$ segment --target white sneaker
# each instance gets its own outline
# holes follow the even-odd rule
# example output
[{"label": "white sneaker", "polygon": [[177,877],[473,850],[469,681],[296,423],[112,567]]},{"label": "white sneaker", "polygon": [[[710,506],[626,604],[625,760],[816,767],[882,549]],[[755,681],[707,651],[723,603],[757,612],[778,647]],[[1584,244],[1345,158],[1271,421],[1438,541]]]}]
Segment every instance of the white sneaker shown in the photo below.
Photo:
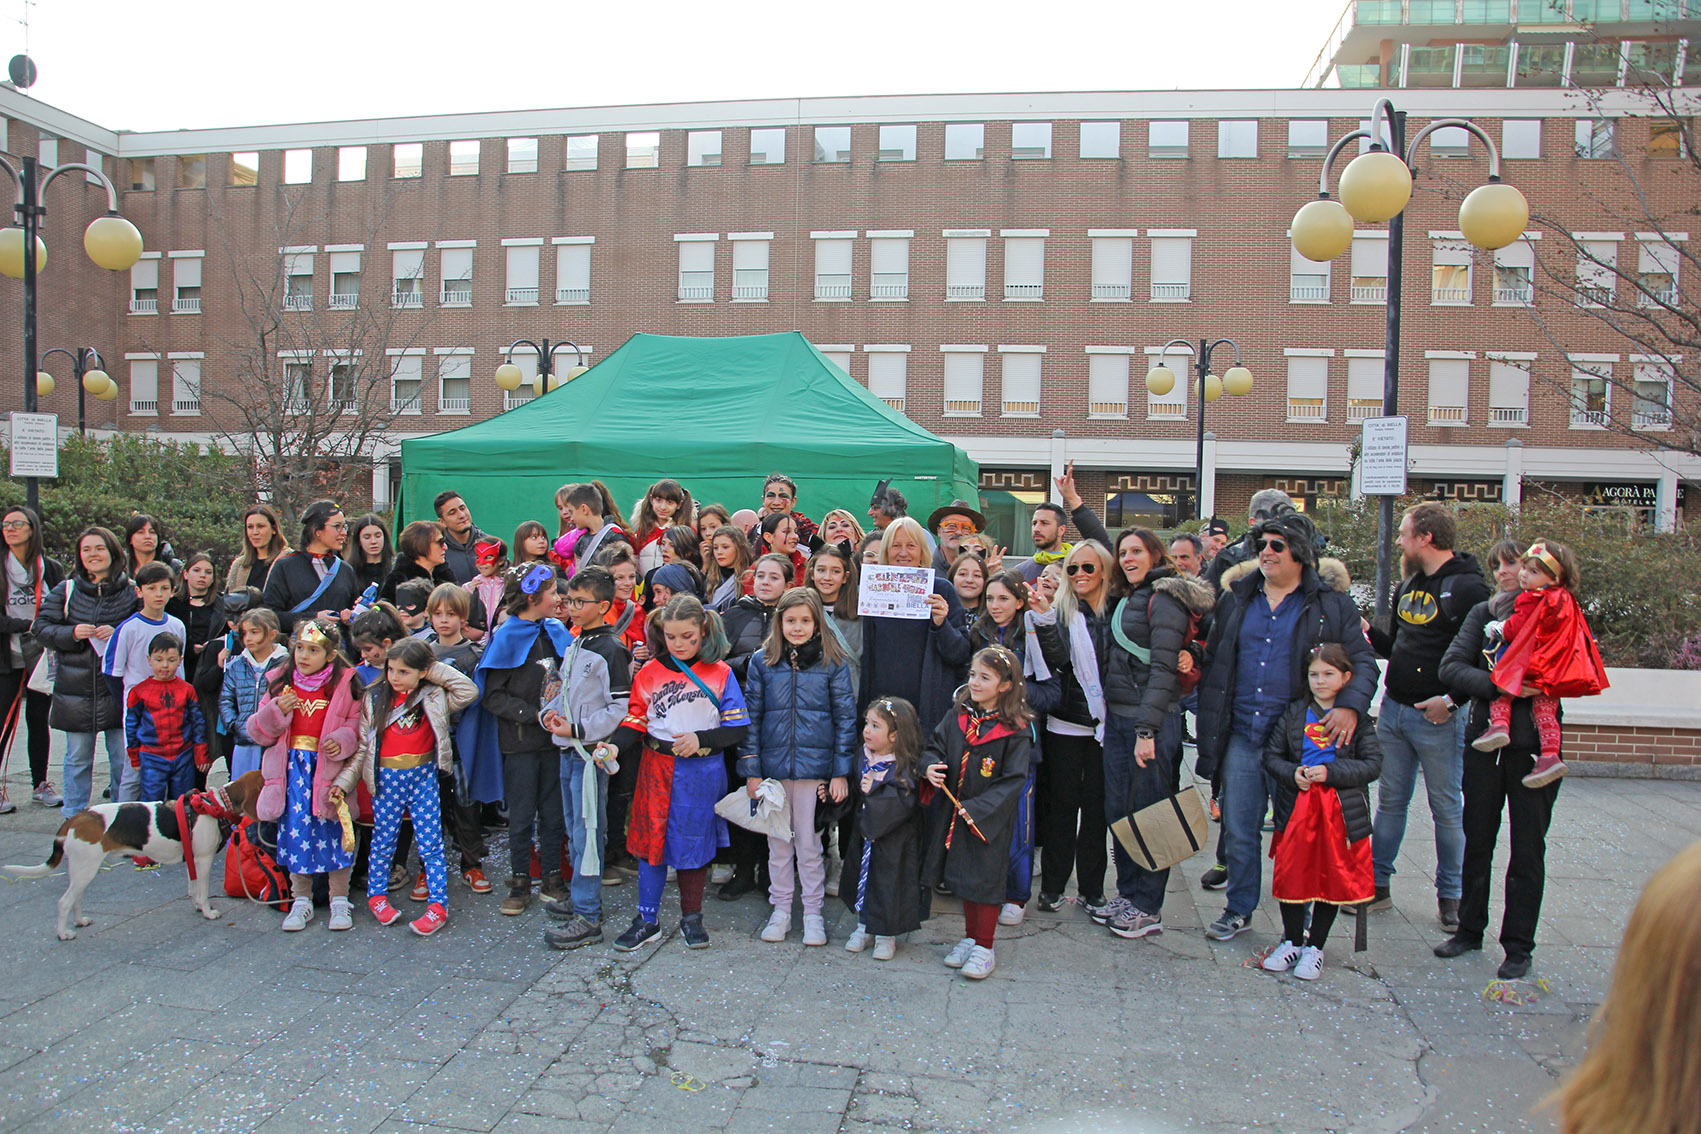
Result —
[{"label": "white sneaker", "polygon": [[310,898],[300,898],[293,901],[291,907],[282,924],[282,929],[287,932],[297,932],[305,929],[308,923],[315,918],[315,910]]},{"label": "white sneaker", "polygon": [[0,789],[0,814],[9,814],[16,811],[16,805],[11,802],[7,797],[3,789]]},{"label": "white sneaker", "polygon": [[327,926],[330,931],[345,931],[353,928],[352,905],[346,898],[332,898],[330,904],[330,918]]},{"label": "white sneaker", "polygon": [[789,932],[791,922],[790,913],[775,909],[772,913],[767,924],[760,933],[760,939],[765,942],[772,943],[784,942]]},{"label": "white sneaker", "polygon": [[37,785],[32,794],[34,801],[39,805],[46,807],[60,807],[63,801],[52,782],[45,781]]},{"label": "white sneaker", "polygon": [[734,874],[734,869],[731,865],[717,864],[711,867],[708,885],[721,885],[731,880]]},{"label": "white sneaker", "polygon": [[982,980],[989,976],[996,968],[995,958],[993,949],[977,946],[973,948],[968,960],[961,967],[961,975],[971,980]]},{"label": "white sneaker", "polygon": [[1007,902],[1002,905],[997,920],[998,924],[1004,926],[1019,926],[1025,918],[1025,906],[1020,904]]},{"label": "white sneaker", "polygon": [[825,946],[828,942],[823,915],[806,913],[803,918],[803,945],[808,946]]},{"label": "white sneaker", "polygon": [[957,943],[944,958],[943,962],[946,967],[954,969],[961,969],[968,960],[975,948],[977,947],[973,938],[964,938]]},{"label": "white sneaker", "polygon": [[863,924],[858,924],[853,932],[847,939],[844,947],[847,952],[859,953],[865,950],[873,939]]},{"label": "white sneaker", "polygon": [[1271,972],[1287,972],[1301,956],[1303,948],[1283,939],[1262,962],[1262,968]]},{"label": "white sneaker", "polygon": [[875,945],[873,952],[873,958],[878,961],[888,961],[894,959],[897,945],[895,936],[886,936],[882,935],[874,937]]},{"label": "white sneaker", "polygon": [[1304,980],[1315,980],[1320,977],[1324,960],[1324,953],[1321,948],[1306,946],[1299,950],[1299,956],[1293,967],[1293,974],[1296,978]]}]

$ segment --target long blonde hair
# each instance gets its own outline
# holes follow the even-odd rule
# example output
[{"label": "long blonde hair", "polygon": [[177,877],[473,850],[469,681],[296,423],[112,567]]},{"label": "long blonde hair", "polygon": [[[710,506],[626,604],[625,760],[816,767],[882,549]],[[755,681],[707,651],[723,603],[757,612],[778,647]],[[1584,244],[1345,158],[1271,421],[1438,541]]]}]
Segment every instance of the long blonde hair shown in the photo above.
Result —
[{"label": "long blonde hair", "polygon": [[[1112,565],[1112,555],[1102,542],[1088,539],[1076,543],[1065,560],[1065,574],[1056,599],[1059,624],[1067,634],[1076,613],[1102,615],[1108,607],[1111,594],[1110,572]],[[1083,610],[1081,601],[1067,573],[1067,566],[1084,554],[1095,558],[1097,569],[1096,576],[1100,585],[1098,602],[1091,611]]]},{"label": "long blonde hair", "polygon": [[1701,1126],[1701,966],[1701,840],[1676,855],[1649,880],[1629,918],[1617,958],[1612,984],[1590,1028],[1589,1052],[1567,1081],[1543,1103],[1560,1106],[1562,1134],[1697,1134]]}]

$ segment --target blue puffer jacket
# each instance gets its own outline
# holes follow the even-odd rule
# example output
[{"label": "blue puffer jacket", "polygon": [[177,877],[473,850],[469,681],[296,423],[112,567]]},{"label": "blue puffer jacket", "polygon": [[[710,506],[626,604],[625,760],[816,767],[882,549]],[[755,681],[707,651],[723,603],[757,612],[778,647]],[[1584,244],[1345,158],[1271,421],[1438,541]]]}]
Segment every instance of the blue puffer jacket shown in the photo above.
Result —
[{"label": "blue puffer jacket", "polygon": [[767,665],[759,653],[752,657],[742,686],[752,725],[736,765],[737,776],[787,780],[824,779],[849,776],[853,770],[858,735],[857,714],[849,663],[828,664],[822,661],[819,637],[796,649],[788,647],[777,664]]}]

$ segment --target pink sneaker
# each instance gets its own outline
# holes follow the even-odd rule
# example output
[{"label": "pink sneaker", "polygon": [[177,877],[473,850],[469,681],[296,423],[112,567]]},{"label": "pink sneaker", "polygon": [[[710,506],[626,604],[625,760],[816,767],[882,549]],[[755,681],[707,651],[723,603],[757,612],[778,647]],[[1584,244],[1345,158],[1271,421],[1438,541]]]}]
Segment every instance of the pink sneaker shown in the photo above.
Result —
[{"label": "pink sneaker", "polygon": [[1545,754],[1538,757],[1531,772],[1522,778],[1523,786],[1534,789],[1540,788],[1566,775],[1568,769],[1561,758],[1556,754]]},{"label": "pink sneaker", "polygon": [[393,924],[402,917],[401,911],[394,907],[385,895],[377,895],[368,898],[369,910],[374,918],[380,925],[387,926]]},{"label": "pink sneaker", "polygon": [[415,933],[423,937],[431,935],[447,923],[447,914],[444,906],[439,903],[433,902],[428,905],[424,914],[419,918],[410,923],[410,929]]},{"label": "pink sneaker", "polygon": [[1507,746],[1510,742],[1509,730],[1504,726],[1491,723],[1480,736],[1471,742],[1471,747],[1479,751],[1485,752],[1494,751]]}]

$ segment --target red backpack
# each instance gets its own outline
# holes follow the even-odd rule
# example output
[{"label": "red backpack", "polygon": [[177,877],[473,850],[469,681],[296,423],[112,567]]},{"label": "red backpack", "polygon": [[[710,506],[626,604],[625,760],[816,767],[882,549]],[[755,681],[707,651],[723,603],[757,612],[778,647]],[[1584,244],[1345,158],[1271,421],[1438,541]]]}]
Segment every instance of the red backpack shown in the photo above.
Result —
[{"label": "red backpack", "polygon": [[245,818],[232,832],[226,848],[224,866],[224,885],[226,895],[233,898],[246,897],[272,906],[280,911],[286,909],[291,897],[289,876],[263,847],[257,836],[257,824],[253,819]]}]

